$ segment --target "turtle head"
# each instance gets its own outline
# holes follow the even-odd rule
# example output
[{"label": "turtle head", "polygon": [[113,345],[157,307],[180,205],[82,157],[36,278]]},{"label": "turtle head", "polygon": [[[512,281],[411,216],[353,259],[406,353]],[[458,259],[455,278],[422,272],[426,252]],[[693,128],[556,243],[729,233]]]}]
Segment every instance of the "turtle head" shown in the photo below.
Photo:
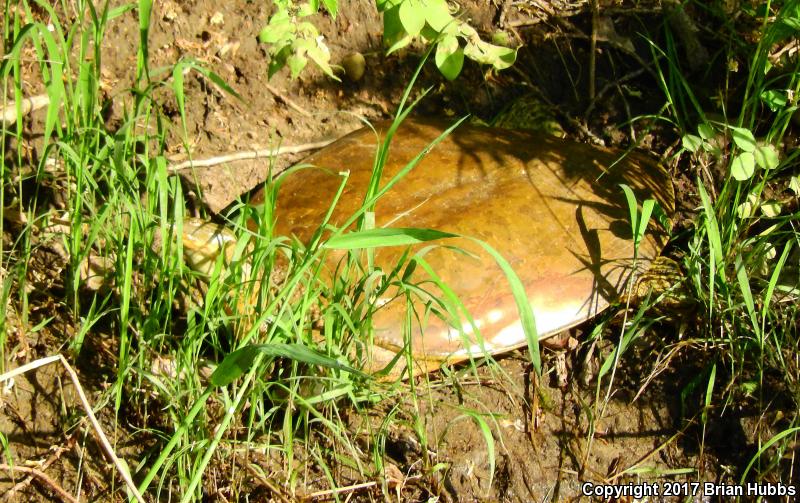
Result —
[{"label": "turtle head", "polygon": [[226,263],[231,260],[237,240],[236,236],[231,230],[224,226],[210,221],[196,218],[187,218],[183,220],[181,236],[185,261],[190,268],[208,277],[212,275],[215,263],[220,254],[224,252],[226,256]]}]

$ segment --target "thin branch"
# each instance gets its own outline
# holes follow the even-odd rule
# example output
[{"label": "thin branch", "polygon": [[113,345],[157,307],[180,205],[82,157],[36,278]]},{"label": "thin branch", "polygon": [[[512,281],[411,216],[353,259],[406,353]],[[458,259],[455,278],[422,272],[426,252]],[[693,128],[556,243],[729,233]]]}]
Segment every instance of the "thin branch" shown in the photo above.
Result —
[{"label": "thin branch", "polygon": [[314,115],[301,107],[292,100],[288,98],[282,93],[272,86],[266,83],[265,88],[282,101],[288,106],[296,111],[302,115],[310,117]]},{"label": "thin branch", "polygon": [[314,492],[307,496],[307,499],[316,499],[327,498],[345,493],[351,493],[355,491],[371,488],[377,486],[377,482],[373,481],[362,483],[342,487]]},{"label": "thin branch", "polygon": [[291,503],[284,495],[280,488],[274,484],[262,474],[257,471],[249,462],[245,466],[251,474],[255,477],[257,481],[268,489],[283,503]]},{"label": "thin branch", "polygon": [[[30,475],[23,480],[19,482],[9,490],[3,497],[3,501],[11,501],[17,493],[25,489],[34,479],[36,475]],[[40,466],[41,471],[47,470],[50,465],[61,457],[62,453],[69,448],[60,446],[55,448],[55,452],[43,463]],[[74,436],[70,435],[67,440],[67,444],[74,445],[75,441]]]},{"label": "thin branch", "polygon": [[42,358],[13,370],[0,375],[0,382],[6,381],[22,373],[41,367],[59,360],[61,361],[68,373],[75,387],[84,409],[92,425],[95,433],[99,442],[125,482],[132,494],[139,503],[144,503],[143,497],[132,480],[126,467],[116,455],[98,420],[94,414],[93,409],[85,394],[75,371],[62,355],[58,354],[53,356]]},{"label": "thin branch", "polygon": [[36,469],[28,467],[15,465],[13,466],[6,464],[0,464],[0,470],[4,470],[15,471],[27,474],[42,481],[46,485],[64,501],[71,503],[78,503],[78,500],[60,486],[52,479],[44,473]]},{"label": "thin branch", "polygon": [[172,173],[191,168],[199,168],[210,167],[225,163],[271,157],[289,154],[301,153],[306,151],[320,149],[332,143],[335,139],[327,139],[319,141],[293,146],[285,146],[274,148],[268,148],[251,151],[238,152],[230,153],[206,159],[185,161],[169,167],[169,171]]}]

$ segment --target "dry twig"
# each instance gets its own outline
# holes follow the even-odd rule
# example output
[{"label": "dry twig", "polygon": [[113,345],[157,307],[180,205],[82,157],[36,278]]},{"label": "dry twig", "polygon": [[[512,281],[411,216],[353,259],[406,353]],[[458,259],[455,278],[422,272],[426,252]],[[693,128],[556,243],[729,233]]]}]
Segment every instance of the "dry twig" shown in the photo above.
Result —
[{"label": "dry twig", "polygon": [[350,493],[361,490],[371,488],[377,486],[377,482],[373,481],[368,481],[370,482],[361,483],[348,486],[333,488],[333,489],[318,491],[308,495],[307,499],[320,499],[327,498],[345,493]]},{"label": "dry twig", "polygon": [[[24,489],[32,482],[36,475],[32,474],[19,482],[9,490],[7,492],[3,497],[3,501],[11,501],[15,494]],[[68,450],[68,447],[56,446],[53,453],[40,467],[41,471],[47,470],[48,467],[54,462],[59,459],[64,451]],[[74,444],[75,442],[74,436],[70,436],[67,441],[67,444]]]},{"label": "dry twig", "polygon": [[15,465],[13,466],[6,464],[0,464],[0,470],[16,471],[18,472],[27,474],[43,482],[64,501],[71,503],[78,503],[78,500],[60,486],[52,479],[43,472],[33,468]]},{"label": "dry twig", "polygon": [[290,500],[286,498],[280,488],[278,487],[262,474],[251,464],[247,463],[245,466],[250,473],[255,477],[257,481],[268,489],[283,503],[290,503]]},{"label": "dry twig", "polygon": [[309,112],[287,97],[282,93],[272,86],[266,83],[266,89],[282,101],[288,106],[296,111],[302,115],[310,117],[314,114]]},{"label": "dry twig", "polygon": [[42,358],[12,370],[0,375],[0,382],[9,380],[16,376],[60,360],[68,373],[75,387],[84,409],[92,425],[98,441],[101,445],[108,456],[116,467],[131,493],[139,503],[144,503],[144,500],[133,481],[126,467],[116,455],[98,420],[94,414],[93,409],[87,398],[76,373],[72,367],[62,355],[58,354],[53,356]]},{"label": "dry twig", "polygon": [[335,139],[327,139],[319,141],[293,146],[285,146],[274,148],[261,149],[252,151],[236,152],[201,160],[189,160],[169,167],[169,171],[173,173],[190,168],[201,168],[214,166],[225,163],[246,160],[250,160],[304,152],[322,148],[332,143]]}]

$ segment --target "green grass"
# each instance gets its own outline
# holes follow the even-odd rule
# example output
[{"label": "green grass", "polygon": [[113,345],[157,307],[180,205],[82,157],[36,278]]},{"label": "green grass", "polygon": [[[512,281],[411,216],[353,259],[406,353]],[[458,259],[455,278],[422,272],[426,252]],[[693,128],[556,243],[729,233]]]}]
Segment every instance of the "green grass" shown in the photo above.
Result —
[{"label": "green grass", "polygon": [[[180,136],[186,138],[184,71],[190,69],[237,96],[219,77],[191,60],[179,61],[171,71],[151,72],[147,65],[150,2],[138,2],[141,42],[131,91],[119,129],[109,131],[102,116],[100,58],[106,25],[128,8],[95,11],[90,3],[79,3],[71,16],[44,6],[44,14],[23,2],[14,15],[4,17],[4,39],[11,42],[1,68],[4,90],[12,89],[18,101],[32,91],[23,85],[28,70],[37,74],[50,100],[39,151],[47,153],[15,189],[18,195],[27,192],[27,181],[40,186],[32,202],[14,201],[29,221],[12,250],[3,250],[3,268],[13,274],[3,279],[3,295],[23,312],[22,326],[37,322],[26,318],[30,302],[25,284],[35,249],[64,244],[67,278],[59,316],[67,316],[78,332],[63,348],[74,358],[86,350],[88,337],[108,337],[116,343],[116,376],[96,406],[113,409],[119,424],[135,422],[143,429],[133,436],[149,440],[154,447],[143,451],[133,471],[141,492],[160,498],[198,499],[210,464],[225,470],[228,451],[256,443],[282,457],[290,494],[306,484],[306,472],[295,467],[312,460],[330,487],[337,487],[339,466],[349,466],[367,478],[383,480],[383,448],[392,420],[368,432],[368,457],[344,424],[343,409],[359,410],[402,393],[405,386],[395,382],[381,385],[350,368],[350,358],[358,353],[354,337],[365,332],[375,291],[361,265],[363,251],[353,251],[338,280],[330,286],[320,275],[330,248],[370,248],[368,224],[360,234],[343,235],[341,231],[367,214],[376,201],[419,161],[421,154],[396,178],[384,182],[380,176],[389,140],[377,155],[374,183],[360,210],[330,237],[323,238],[324,221],[307,249],[272,235],[273,202],[257,208],[241,205],[229,223],[239,237],[230,258],[220,255],[209,278],[200,278],[183,264],[181,232],[185,201],[176,177],[169,176],[164,151],[172,126],[161,115],[152,95],[160,88],[172,89],[181,117]],[[80,268],[97,255],[110,258],[102,288],[87,292]],[[53,236],[34,234],[31,222],[47,230],[57,213],[45,210],[55,191],[64,189],[66,223]],[[312,311],[321,296],[330,299],[320,314],[325,321],[323,354],[311,336]],[[182,314],[172,307],[200,283],[202,299]],[[424,231],[392,230],[397,240],[440,238]],[[1,132],[21,144],[26,143],[20,121]],[[466,411],[483,430],[488,443],[493,441],[481,414]],[[269,281],[278,262],[286,269],[284,282]],[[425,446],[429,444],[417,414],[412,427]],[[4,367],[16,348],[9,347],[3,325]],[[38,63],[23,69],[24,53],[32,50]],[[400,283],[398,265],[381,288]],[[285,174],[267,183],[267,194],[274,194]],[[28,164],[22,149],[16,149],[16,167]],[[17,173],[3,165],[4,185]],[[246,231],[248,218],[258,223],[256,231]],[[401,109],[392,132],[410,109]],[[154,365],[166,360],[167,371],[154,370]],[[126,431],[111,432],[112,438],[122,439]],[[424,470],[442,470],[433,464]]]},{"label": "green grass", "polygon": [[[102,115],[100,57],[106,26],[132,7],[95,10],[90,3],[78,2],[75,12],[22,2],[2,20],[6,57],[0,66],[4,93],[18,100],[40,90],[50,97],[36,148],[43,154],[34,164],[17,145],[29,144],[20,121],[2,128],[1,155],[14,161],[0,164],[0,209],[26,215],[10,248],[0,241],[0,302],[13,308],[0,310],[0,366],[10,368],[20,343],[8,337],[10,323],[33,332],[48,327],[53,316],[66,317],[76,332],[62,347],[73,358],[92,350],[92,336],[111,339],[116,356],[114,380],[96,405],[115,412],[117,425],[135,421],[134,440],[149,444],[131,468],[141,491],[156,499],[200,499],[211,468],[229,469],[231,455],[246,464],[248,448],[281,455],[288,493],[307,485],[303,463],[313,463],[318,486],[339,487],[342,467],[348,467],[368,480],[379,480],[387,494],[385,445],[394,426],[414,431],[426,460],[419,472],[432,477],[448,468],[426,454],[436,440],[428,438],[419,410],[430,395],[415,383],[379,383],[352,370],[353,356],[361,353],[355,338],[369,332],[370,299],[392,284],[413,295],[420,287],[402,283],[405,266],[427,266],[421,257],[409,257],[386,275],[380,288],[369,266],[375,235],[404,244],[444,237],[426,229],[372,229],[369,216],[376,201],[420,159],[390,181],[381,177],[394,126],[376,157],[373,181],[360,209],[344,226],[324,234],[325,221],[307,248],[272,234],[275,195],[285,174],[266,182],[267,204],[257,208],[242,204],[226,218],[238,237],[231,258],[220,256],[209,279],[185,267],[180,236],[186,202],[175,176],[170,176],[164,150],[170,135],[187,140],[184,70],[193,70],[236,98],[236,92],[214,73],[187,59],[161,72],[148,69],[149,1],[137,4],[141,41],[130,94],[111,97],[126,102],[120,128],[110,131]],[[698,306],[699,325],[683,339],[664,341],[664,354],[675,348],[701,357],[705,364],[684,388],[685,418],[705,426],[739,402],[770,413],[776,406],[782,416],[756,436],[763,442],[741,474],[741,480],[788,480],[787,458],[796,441],[800,395],[795,354],[798,343],[797,249],[800,245],[797,209],[771,213],[766,196],[787,185],[798,167],[798,151],[780,150],[797,107],[787,91],[800,94],[799,60],[771,72],[768,55],[800,21],[798,2],[784,2],[779,9],[765,2],[770,14],[745,13],[763,29],[756,49],[742,43],[736,24],[725,21],[727,44],[716,57],[744,56],[744,89],[735,94],[731,73],[725,103],[715,108],[684,74],[680,52],[668,36],[666,47],[652,46],[668,113],[664,118],[685,138],[678,162],[723,172],[722,184],[698,177],[696,222],[683,238],[682,262],[690,297]],[[43,316],[30,314],[39,294],[26,287],[38,255],[54,246],[64,248],[66,279],[55,310]],[[610,373],[606,398],[611,394],[616,370],[637,340],[659,320],[644,306],[631,316],[614,349],[606,355],[596,390]],[[493,473],[498,451],[492,432],[500,430],[492,413],[476,403],[462,407],[460,419],[474,421],[486,441]],[[344,419],[350,410],[365,418],[371,407],[391,399],[413,410],[409,419],[396,404],[378,425],[353,426]],[[102,289],[87,292],[80,270],[96,255],[112,260]],[[165,88],[173,92],[182,121],[176,126],[161,116],[154,95]],[[353,249],[333,284],[325,279],[323,269],[330,249]],[[533,317],[523,310],[534,366],[541,367]],[[201,284],[201,298],[183,313],[173,306]],[[457,299],[445,296],[439,309],[452,315],[464,310]],[[641,235],[650,213],[632,213],[633,235]],[[312,336],[315,309],[324,321],[321,345]],[[65,196],[58,212],[48,209],[58,192]],[[410,110],[405,93],[396,125]],[[510,268],[506,268],[521,306],[520,289]],[[154,371],[154,363],[167,359],[170,371]],[[286,269],[283,282],[271,280],[278,267]],[[456,386],[460,377],[455,371],[444,378]],[[129,431],[121,429],[109,435],[121,440]],[[653,471],[637,464],[629,473]],[[595,421],[603,410],[586,411]],[[768,144],[780,155],[774,164]],[[788,407],[772,402],[777,393]],[[356,223],[358,233],[341,232]],[[750,200],[754,213],[740,209]],[[6,457],[8,438],[0,435]],[[666,362],[653,360],[654,372]],[[0,231],[10,224],[0,218]],[[710,8],[709,16],[725,16]]]},{"label": "green grass", "polygon": [[[691,381],[685,391],[687,410],[700,410],[704,429],[709,417],[722,417],[733,404],[750,405],[768,415],[778,411],[783,419],[752,434],[763,441],[776,430],[793,431],[800,402],[797,385],[798,369],[789,357],[798,345],[797,274],[796,263],[787,268],[787,259],[800,244],[797,208],[785,207],[776,212],[769,194],[782,194],[797,171],[797,149],[781,151],[792,115],[798,110],[796,102],[787,98],[800,89],[800,64],[796,58],[782,63],[768,60],[770,52],[791,41],[800,22],[800,2],[790,1],[777,3],[763,2],[751,11],[744,11],[738,23],[722,22],[727,17],[717,4],[701,7],[720,20],[728,45],[712,58],[724,61],[740,60],[738,75],[730,69],[721,89],[715,91],[723,98],[713,104],[709,90],[695,88],[684,75],[680,51],[669,42],[665,50],[651,45],[670,113],[665,119],[681,126],[684,148],[677,154],[682,165],[696,166],[699,205],[694,227],[689,230],[683,264],[691,288],[690,297],[698,304],[700,325],[689,333],[691,340],[676,342],[697,348],[707,362],[697,376],[706,383]],[[786,434],[782,446],[760,452],[747,480],[790,481],[782,458],[794,436]],[[753,25],[759,26],[758,44],[754,49],[743,41],[741,30]],[[724,182],[710,189],[708,173],[720,173]]]}]

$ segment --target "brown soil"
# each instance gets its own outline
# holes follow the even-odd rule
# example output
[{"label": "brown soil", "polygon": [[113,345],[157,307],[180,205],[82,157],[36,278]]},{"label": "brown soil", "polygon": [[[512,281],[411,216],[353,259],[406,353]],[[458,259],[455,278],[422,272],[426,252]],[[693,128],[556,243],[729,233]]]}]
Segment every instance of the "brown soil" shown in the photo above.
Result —
[{"label": "brown soil", "polygon": [[[531,373],[525,352],[503,358],[499,366],[511,379],[500,379],[483,367],[479,382],[468,376],[459,386],[437,385],[431,394],[419,389],[428,446],[420,447],[418,436],[400,428],[392,434],[385,463],[399,470],[406,484],[389,489],[400,501],[438,497],[445,501],[556,501],[579,498],[581,481],[635,482],[634,476],[615,477],[639,461],[654,472],[688,467],[690,481],[730,480],[721,465],[740,462],[744,453],[733,454],[724,447],[732,430],[742,451],[753,452],[744,424],[735,419],[702,454],[695,449],[699,442],[667,441],[679,431],[700,437],[697,428],[682,429],[693,411],[680,412],[679,391],[695,368],[687,362],[685,374],[662,373],[637,400],[633,398],[653,368],[639,366],[663,347],[663,340],[676,341],[676,328],[667,325],[649,334],[632,363],[622,362],[607,409],[599,415],[605,386],[597,403],[591,373],[581,362],[597,365],[598,349],[609,355],[610,344],[586,345],[567,353],[567,386],[555,386],[555,355],[549,352],[544,364],[548,372],[539,394],[532,396]],[[195,159],[277,145],[296,145],[338,136],[361,126],[360,118],[374,120],[391,116],[419,58],[411,52],[385,57],[381,45],[382,23],[371,2],[343,2],[339,17],[319,16],[315,23],[325,35],[335,63],[354,50],[366,55],[367,71],[361,82],[334,82],[312,69],[293,82],[285,70],[267,81],[267,57],[255,37],[268,18],[265,2],[238,1],[167,1],[155,3],[150,43],[151,69],[170,66],[182,57],[193,57],[217,73],[242,96],[241,102],[194,72],[186,78],[188,144]],[[597,89],[604,93],[597,102],[588,101],[588,45],[589,15],[535,23],[539,11],[504,9],[502,17],[531,43],[521,51],[518,66],[484,81],[480,68],[470,63],[457,81],[445,84],[432,64],[426,65],[417,89],[434,85],[433,95],[422,103],[419,113],[457,116],[469,111],[487,118],[532,84],[557,108],[572,138],[623,146],[632,142],[628,129],[613,127],[630,115],[654,111],[651,103],[660,103],[658,86],[636,60],[614,45],[600,45],[604,56],[598,58]],[[5,455],[17,464],[32,463],[70,493],[94,500],[122,500],[125,492],[88,432],[71,385],[59,367],[47,367],[19,378],[0,398],[0,430],[10,446]],[[110,124],[119,124],[123,103],[129,102],[139,33],[135,14],[128,13],[110,23],[102,53]],[[237,196],[264,181],[270,163],[258,159],[184,173],[185,182],[213,213],[222,210]],[[59,286],[48,285],[34,300],[38,309],[61,314],[45,330],[30,334],[19,320],[9,320],[18,354],[4,356],[19,364],[57,351],[76,330],[59,302]],[[114,341],[101,342],[111,330],[99,325],[86,336],[94,357],[78,364],[92,399],[116,377]],[[127,418],[104,414],[104,423],[132,470],[137,468],[139,449],[152,445],[152,435],[129,428]],[[632,43],[635,53],[649,58],[636,34],[645,22],[660,22],[658,10],[643,19],[624,14],[613,17],[619,44]],[[170,90],[159,88],[154,97],[172,122],[169,145],[176,163],[185,157],[177,105]],[[657,152],[666,152],[676,141],[652,125],[636,125],[638,143]],[[219,467],[209,470],[206,484],[209,500],[226,501],[229,470]],[[488,33],[502,15],[497,7],[470,1],[476,26]],[[497,453],[495,474],[490,473],[487,441],[476,421],[464,415],[464,409],[478,410],[489,425]],[[238,474],[242,487],[263,502],[278,497],[275,491],[262,485],[259,478]],[[45,484],[35,480],[10,499],[55,499]],[[253,457],[276,480],[281,480],[282,460]],[[377,489],[353,490],[349,498],[382,500]],[[0,492],[4,492],[24,477],[4,470]],[[297,489],[302,493],[328,488],[322,480]],[[369,413],[378,421],[392,404],[383,404]],[[342,475],[340,486],[366,481]],[[431,475],[430,468],[438,462],[447,467]],[[277,160],[282,167],[303,156]],[[28,328],[46,317],[33,315]],[[404,402],[401,415],[413,409]],[[610,85],[625,78],[625,86]],[[111,403],[97,406],[113,411]]]}]

